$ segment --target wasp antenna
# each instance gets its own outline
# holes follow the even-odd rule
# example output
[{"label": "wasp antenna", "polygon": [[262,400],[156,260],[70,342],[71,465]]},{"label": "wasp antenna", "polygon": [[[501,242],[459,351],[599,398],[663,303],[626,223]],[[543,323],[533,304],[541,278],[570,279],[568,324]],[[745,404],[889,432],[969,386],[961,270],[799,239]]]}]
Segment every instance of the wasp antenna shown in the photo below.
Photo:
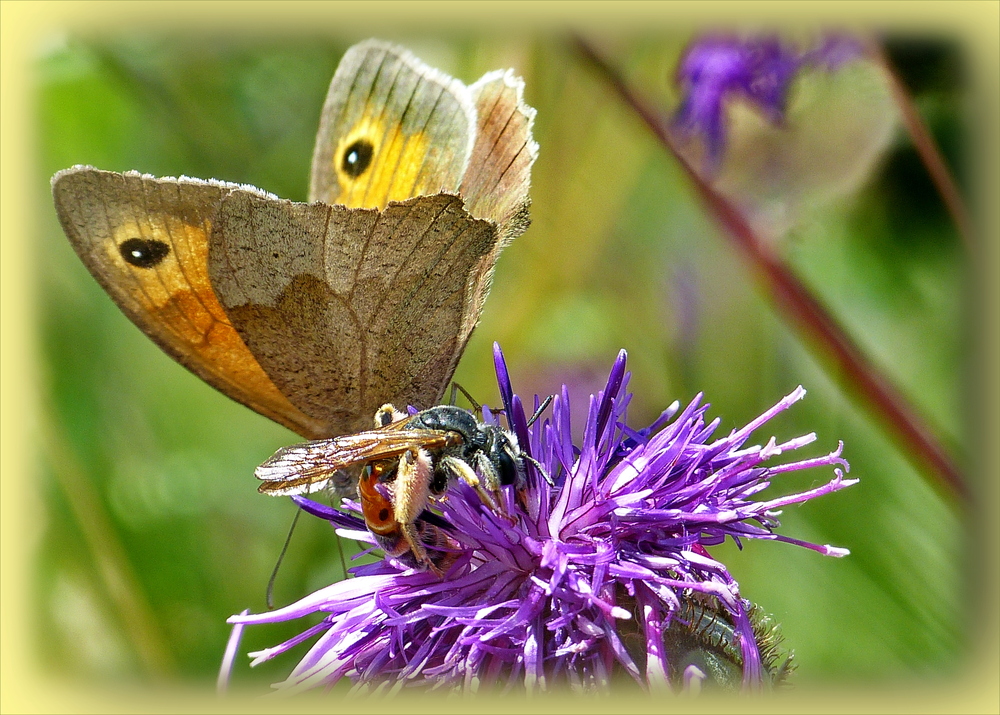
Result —
[{"label": "wasp antenna", "polygon": [[540,463],[528,454],[522,452],[520,456],[531,463],[541,474],[547,483],[551,486],[555,486],[554,480]]},{"label": "wasp antenna", "polygon": [[529,420],[527,422],[527,427],[531,427],[534,423],[547,408],[554,399],[554,395],[550,395],[545,398]]},{"label": "wasp antenna", "polygon": [[284,543],[278,557],[268,582],[266,590],[266,605],[268,610],[274,610],[273,597],[273,592],[278,571],[286,553],[299,518],[301,510],[297,508]]}]

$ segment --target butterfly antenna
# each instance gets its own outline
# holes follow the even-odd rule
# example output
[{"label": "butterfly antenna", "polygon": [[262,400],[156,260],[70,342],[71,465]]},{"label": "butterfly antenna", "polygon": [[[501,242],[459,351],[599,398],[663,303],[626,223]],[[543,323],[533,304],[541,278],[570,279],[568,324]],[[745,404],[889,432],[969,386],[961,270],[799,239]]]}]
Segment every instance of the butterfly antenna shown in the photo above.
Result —
[{"label": "butterfly antenna", "polygon": [[301,510],[297,508],[284,543],[280,552],[273,570],[269,579],[266,591],[266,605],[268,610],[274,610],[273,599],[273,591],[278,571],[286,553],[299,518]]}]

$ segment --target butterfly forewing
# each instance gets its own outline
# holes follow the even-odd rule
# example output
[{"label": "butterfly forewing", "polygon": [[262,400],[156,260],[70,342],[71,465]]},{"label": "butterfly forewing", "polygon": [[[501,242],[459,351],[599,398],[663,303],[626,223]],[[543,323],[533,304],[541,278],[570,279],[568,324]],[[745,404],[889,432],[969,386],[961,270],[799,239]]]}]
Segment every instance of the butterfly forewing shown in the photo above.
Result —
[{"label": "butterfly forewing", "polygon": [[388,201],[457,190],[468,163],[474,136],[476,115],[468,87],[425,64],[403,48],[373,39],[352,46],[344,55],[332,80],[322,114],[313,160],[310,199],[354,207],[384,208]]},{"label": "butterfly forewing", "polygon": [[[455,407],[438,406],[481,313],[500,250],[526,229],[530,170],[538,151],[530,133],[535,111],[523,102],[523,82],[509,70],[490,73],[469,87],[421,62],[405,49],[371,39],[349,48],[335,74],[323,110],[312,163],[309,204],[292,203],[255,189],[218,182],[119,174],[78,166],[54,176],[53,193],[62,226],[86,265],[128,316],[173,357],[224,393],[315,441],[282,449],[257,469],[261,492],[282,496],[348,486],[362,477],[359,495],[366,520],[387,552],[438,569],[449,539],[424,514],[434,483],[455,477],[475,486],[490,504],[502,483],[517,483],[515,447]],[[399,413],[391,405],[429,407],[415,423],[412,415],[380,427]]]},{"label": "butterfly forewing", "polygon": [[53,177],[54,200],[65,232],[90,270],[129,317],[173,357],[221,391],[311,440],[365,430],[374,411],[385,402],[426,407],[439,403],[481,313],[499,251],[527,227],[528,183],[537,148],[531,137],[532,110],[522,100],[523,83],[509,71],[491,73],[469,87],[418,60],[406,49],[371,39],[348,50],[333,78],[321,118],[313,160],[310,197],[326,203],[294,204],[254,189],[221,182],[121,174],[77,166]]}]

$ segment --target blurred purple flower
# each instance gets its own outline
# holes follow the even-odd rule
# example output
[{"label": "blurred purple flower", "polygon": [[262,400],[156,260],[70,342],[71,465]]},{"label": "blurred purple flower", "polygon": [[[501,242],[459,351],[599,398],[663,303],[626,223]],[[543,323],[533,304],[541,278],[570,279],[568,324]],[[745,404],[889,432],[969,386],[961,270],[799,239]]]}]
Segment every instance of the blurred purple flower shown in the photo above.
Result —
[{"label": "blurred purple flower", "polygon": [[[347,676],[362,691],[390,691],[410,685],[469,690],[481,687],[542,690],[558,686],[603,690],[622,672],[647,689],[665,685],[692,688],[705,679],[704,667],[677,661],[676,645],[685,635],[698,639],[702,622],[712,625],[711,639],[723,634],[723,659],[735,665],[744,689],[758,689],[776,676],[771,645],[763,642],[763,627],[724,565],[710,556],[704,547],[752,538],[785,541],[839,557],[848,550],[813,544],[774,534],[779,508],[839,490],[858,481],[843,478],[841,448],[823,456],[764,467],[763,462],[813,442],[813,433],[778,444],[773,437],[762,446],[744,446],[751,433],[805,395],[801,386],[747,426],[719,439],[711,439],[721,420],[705,424],[706,409],[700,395],[681,411],[676,402],[650,427],[635,431],[624,424],[629,398],[624,350],[619,354],[604,390],[591,399],[581,446],[572,444],[569,406],[565,389],[552,403],[552,418],[528,426],[520,399],[512,391],[502,354],[495,346],[498,380],[509,425],[528,454],[545,470],[554,487],[530,465],[529,486],[520,500],[511,487],[504,492],[504,515],[487,508],[464,482],[454,483],[437,505],[457,554],[444,578],[387,559],[352,569],[353,577],[326,587],[289,606],[266,614],[231,616],[235,629],[321,614],[322,620],[286,643],[252,654],[255,666],[311,638],[318,639],[278,689],[294,692],[315,687],[330,687]],[[765,501],[752,500],[776,475],[817,466],[834,466],[834,479],[811,490]],[[301,508],[338,526],[339,535],[374,545],[356,503],[345,500],[346,513],[294,496]]]},{"label": "blurred purple flower", "polygon": [[816,47],[802,54],[802,66],[813,66],[828,71],[836,71],[846,64],[865,55],[867,50],[861,41],[856,37],[842,33],[829,33],[823,37]]},{"label": "blurred purple flower", "polygon": [[705,144],[709,165],[713,170],[719,166],[725,148],[727,133],[725,112],[727,103],[732,99],[743,99],[754,105],[774,124],[783,123],[789,89],[798,72],[807,66],[833,71],[863,54],[864,49],[858,40],[843,34],[825,35],[816,48],[802,52],[772,36],[742,38],[728,35],[712,35],[701,37],[689,45],[680,62],[677,78],[684,95],[673,121],[674,129],[686,137],[699,136]]}]

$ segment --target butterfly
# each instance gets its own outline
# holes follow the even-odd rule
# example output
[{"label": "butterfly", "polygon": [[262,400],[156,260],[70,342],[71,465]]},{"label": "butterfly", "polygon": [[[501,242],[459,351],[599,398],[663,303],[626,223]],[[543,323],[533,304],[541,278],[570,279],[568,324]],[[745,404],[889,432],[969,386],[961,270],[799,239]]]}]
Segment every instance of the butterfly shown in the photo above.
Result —
[{"label": "butterfly", "polygon": [[250,186],[188,178],[157,178],[135,172],[117,173],[80,165],[55,174],[51,185],[61,226],[85,265],[128,317],[172,357],[225,394],[311,440],[365,430],[382,404],[429,406],[439,403],[482,310],[499,252],[527,228],[530,172],[538,149],[530,134],[535,111],[523,103],[523,83],[511,70],[491,72],[469,87],[424,64],[407,50],[375,39],[350,47],[335,73],[323,109],[314,153],[308,204],[290,202]]},{"label": "butterfly", "polygon": [[535,111],[523,101],[524,82],[510,70],[490,72],[469,87],[422,62],[405,48],[370,39],[348,49],[334,74],[323,108],[312,162],[309,203],[294,203],[253,187],[214,180],[164,178],[78,166],[56,173],[51,183],[58,219],[79,257],[124,313],[168,354],[221,392],[313,441],[369,430],[373,416],[386,403],[427,407],[439,404],[483,308],[500,251],[528,227],[530,170],[539,150],[531,135]]}]

